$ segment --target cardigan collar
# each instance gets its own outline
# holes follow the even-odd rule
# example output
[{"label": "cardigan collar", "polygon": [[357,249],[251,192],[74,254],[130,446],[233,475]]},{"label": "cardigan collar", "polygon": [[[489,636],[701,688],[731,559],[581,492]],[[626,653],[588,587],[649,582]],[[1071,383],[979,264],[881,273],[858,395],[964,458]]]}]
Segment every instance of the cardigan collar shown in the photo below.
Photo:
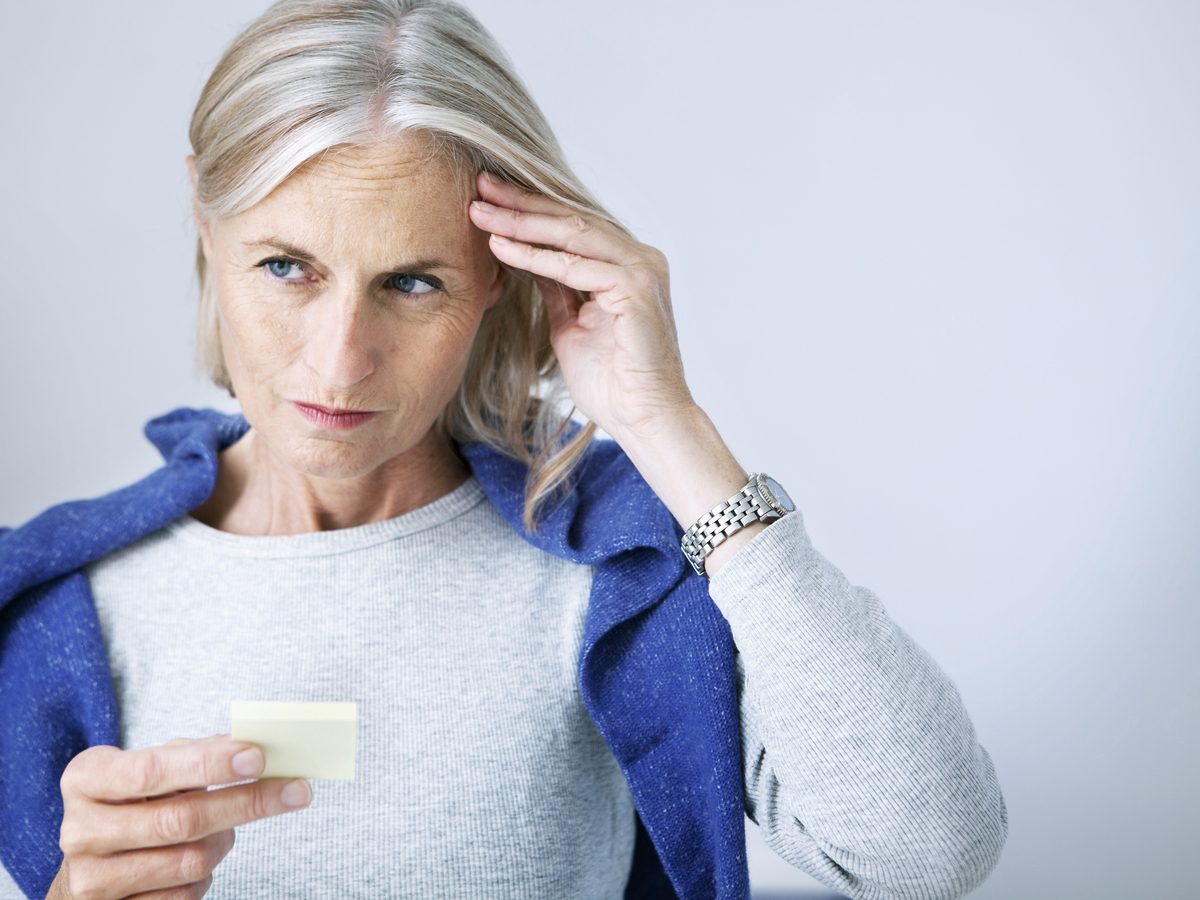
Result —
[{"label": "cardigan collar", "polygon": [[[526,465],[483,442],[455,442],[491,502],[524,540],[545,551],[577,563],[595,565],[630,551],[655,558],[643,591],[606,599],[588,613],[584,637],[595,639],[653,604],[686,573],[687,563],[677,543],[682,530],[617,444],[611,440],[592,440],[577,470],[575,490],[565,496],[531,535],[522,525]],[[100,497],[54,505],[21,527],[4,535],[10,552],[19,549],[19,561],[7,553],[0,571],[0,597],[7,599],[32,586],[78,568],[186,514],[204,502],[215,488],[219,454],[251,427],[241,412],[226,413],[210,408],[181,407],[147,421],[143,433],[161,454],[166,464],[134,484]],[[57,536],[74,531],[83,515],[95,530],[89,542],[55,540]],[[579,423],[569,422],[568,438],[581,429]],[[132,537],[128,512],[134,515]],[[134,499],[143,501],[130,509]]]}]

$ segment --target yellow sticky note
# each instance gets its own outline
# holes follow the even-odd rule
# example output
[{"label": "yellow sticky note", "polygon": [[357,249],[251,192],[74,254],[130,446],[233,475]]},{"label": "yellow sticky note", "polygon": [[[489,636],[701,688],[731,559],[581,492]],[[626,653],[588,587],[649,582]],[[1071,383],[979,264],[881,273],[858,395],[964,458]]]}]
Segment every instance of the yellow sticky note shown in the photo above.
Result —
[{"label": "yellow sticky note", "polygon": [[232,740],[253,742],[262,748],[265,758],[265,768],[261,777],[296,777],[353,780],[355,776],[357,725],[357,704],[353,702],[309,702],[231,701],[231,734]]}]

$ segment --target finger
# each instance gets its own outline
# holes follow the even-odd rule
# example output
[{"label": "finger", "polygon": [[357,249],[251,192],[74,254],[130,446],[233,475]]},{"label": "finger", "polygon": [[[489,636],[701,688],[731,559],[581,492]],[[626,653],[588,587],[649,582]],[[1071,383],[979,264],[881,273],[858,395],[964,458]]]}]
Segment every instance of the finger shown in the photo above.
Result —
[{"label": "finger", "polygon": [[194,791],[202,790],[206,790],[209,788],[197,788],[193,789],[182,789],[168,792],[163,794],[141,798],[141,802],[145,802],[177,796]]},{"label": "finger", "polygon": [[535,212],[558,215],[568,214],[576,211],[564,204],[542,193],[529,190],[490,172],[479,172],[476,181],[481,198],[497,205]]},{"label": "finger", "polygon": [[593,293],[611,291],[623,281],[625,269],[621,266],[568,252],[551,248],[539,247],[493,234],[489,241],[492,252],[502,262],[554,280],[581,291]]},{"label": "finger", "polygon": [[[91,877],[111,893],[106,895],[125,897],[147,897],[162,896],[167,889],[196,884],[198,888],[211,881],[213,871],[228,854],[236,842],[234,829],[227,829],[198,840],[172,846],[134,850],[93,861]],[[75,885],[69,885],[74,892]]]},{"label": "finger", "polygon": [[205,738],[123,751],[110,746],[95,746],[81,754],[63,775],[63,793],[70,791],[94,800],[121,801],[145,797],[161,796],[170,792],[231,783],[254,775],[235,771],[232,759],[238,752],[257,747],[251,742],[236,742],[220,736]]},{"label": "finger", "polygon": [[[185,792],[189,789],[181,789],[167,792],[160,795],[137,798],[132,802],[145,802],[148,800],[157,799],[164,797],[174,796]],[[170,746],[193,743],[198,739],[186,738],[175,738],[166,742],[161,746]],[[223,737],[227,738],[231,736],[227,734],[223,735],[213,735],[203,740],[211,740],[218,737]]]},{"label": "finger", "polygon": [[132,895],[124,900],[178,900],[182,897],[193,898],[205,896],[211,888],[214,876],[210,874],[207,878],[187,887],[192,888],[185,894],[180,894],[179,889],[158,890]]},{"label": "finger", "polygon": [[201,740],[214,740],[222,738],[228,739],[232,738],[230,733],[218,733],[201,738],[194,738],[178,737],[166,742],[165,745],[173,745],[183,743],[192,743]]},{"label": "finger", "polygon": [[520,210],[476,200],[471,202],[470,211],[473,221],[482,229],[528,243],[545,245],[602,261],[624,265],[639,261],[641,257],[626,236],[601,223],[575,212],[564,214],[550,214]]},{"label": "finger", "polygon": [[308,805],[292,806],[283,801],[282,789],[298,779],[282,778],[264,779],[209,791],[198,790],[180,796],[152,801],[145,804],[92,804],[62,825],[61,842],[64,853],[86,854],[100,856],[144,848],[169,846],[199,840],[213,833],[283,813],[296,811]]}]

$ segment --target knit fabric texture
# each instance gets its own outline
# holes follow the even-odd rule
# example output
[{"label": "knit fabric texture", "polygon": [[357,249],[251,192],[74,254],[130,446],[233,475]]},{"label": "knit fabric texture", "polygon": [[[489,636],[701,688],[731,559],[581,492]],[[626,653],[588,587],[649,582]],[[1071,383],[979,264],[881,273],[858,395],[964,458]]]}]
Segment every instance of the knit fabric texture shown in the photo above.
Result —
[{"label": "knit fabric texture", "polygon": [[123,748],[157,746],[177,737],[231,732],[230,700],[354,701],[359,716],[354,780],[312,780],[314,800],[306,809],[238,826],[235,845],[217,866],[206,899],[267,900],[277,897],[485,897],[497,900],[558,900],[569,897],[621,900],[627,884],[636,832],[635,811],[625,778],[582,703],[575,673],[593,570],[540,551],[520,539],[471,476],[455,490],[397,517],[360,526],[290,535],[252,536],[222,532],[187,516],[86,567],[112,666]]},{"label": "knit fabric texture", "polygon": [[[578,471],[577,485],[530,535],[521,525],[526,466],[482,443],[463,443],[459,449],[490,500],[530,544],[567,560],[595,567],[578,666],[580,689],[588,712],[621,767],[640,815],[627,897],[746,897],[748,889],[733,643],[729,627],[677,546],[683,531],[614,441],[593,440]],[[164,456],[165,465],[133,484],[96,498],[57,504],[17,528],[0,533],[0,771],[0,860],[25,892],[43,896],[62,862],[59,835],[63,809],[59,779],[69,760],[91,745],[119,743],[118,709],[99,623],[83,566],[164,526],[205,502],[215,485],[219,453],[250,427],[242,414],[182,407],[148,421],[144,433]],[[581,426],[572,422],[567,439]]]},{"label": "knit fabric texture", "polygon": [[[582,610],[581,629],[566,645],[575,653],[578,696],[626,783],[635,811],[632,863],[624,897],[747,898],[744,822],[747,814],[777,855],[854,900],[950,900],[973,890],[995,866],[1007,836],[1007,812],[991,758],[979,743],[954,683],[889,616],[875,593],[852,583],[811,545],[799,510],[772,522],[707,579],[695,574],[678,547],[682,530],[613,440],[592,441],[575,487],[532,536],[521,527],[525,467],[480,443],[459,446],[492,510],[525,542],[589,576],[586,587],[567,576]],[[102,559],[144,538],[160,539],[210,495],[220,452],[249,428],[241,415],[182,408],[147,422],[146,434],[162,453],[167,464],[136,484],[97,499],[61,504],[0,537],[0,860],[28,895],[42,896],[62,861],[57,844],[62,811],[58,780],[67,762],[88,745],[121,743],[121,712],[88,575],[114,570]],[[210,532],[226,549],[279,540],[310,549],[354,535],[345,531],[260,539]],[[572,589],[561,586],[554,593],[569,604]],[[521,557],[510,538],[507,559]]]}]

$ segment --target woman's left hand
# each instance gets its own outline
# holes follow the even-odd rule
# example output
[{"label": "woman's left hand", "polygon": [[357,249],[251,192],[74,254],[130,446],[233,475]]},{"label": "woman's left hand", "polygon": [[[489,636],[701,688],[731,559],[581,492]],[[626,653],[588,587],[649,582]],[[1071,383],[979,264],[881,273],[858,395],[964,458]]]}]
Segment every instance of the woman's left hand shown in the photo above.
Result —
[{"label": "woman's left hand", "polygon": [[[686,384],[669,295],[667,259],[658,249],[632,239],[605,221],[578,213],[553,199],[482,172],[476,177],[480,195],[494,210],[476,200],[470,203],[471,220],[481,229],[492,233],[488,243],[494,255],[504,264],[531,272],[541,291],[550,321],[550,340],[562,368],[564,380],[576,407],[618,442],[625,438],[650,437],[665,420],[692,411],[696,405]],[[590,293],[590,301],[580,303],[564,287]]]}]

